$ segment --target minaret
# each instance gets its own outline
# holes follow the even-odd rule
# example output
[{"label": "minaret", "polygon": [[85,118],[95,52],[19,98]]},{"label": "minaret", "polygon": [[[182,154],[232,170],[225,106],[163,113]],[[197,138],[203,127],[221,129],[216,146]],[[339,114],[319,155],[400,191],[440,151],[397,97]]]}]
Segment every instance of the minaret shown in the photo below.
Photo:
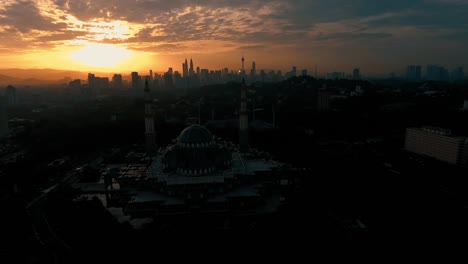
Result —
[{"label": "minaret", "polygon": [[248,122],[247,101],[247,87],[244,79],[242,80],[241,89],[241,98],[240,111],[239,120],[240,118],[239,141],[240,150],[243,154],[249,151],[248,136]]},{"label": "minaret", "polygon": [[146,145],[148,153],[152,153],[152,152],[156,151],[156,141],[155,137],[156,135],[154,127],[154,115],[152,107],[152,99],[149,84],[147,79],[145,82],[145,87],[144,91],[145,95],[144,97],[145,103],[145,125]]}]

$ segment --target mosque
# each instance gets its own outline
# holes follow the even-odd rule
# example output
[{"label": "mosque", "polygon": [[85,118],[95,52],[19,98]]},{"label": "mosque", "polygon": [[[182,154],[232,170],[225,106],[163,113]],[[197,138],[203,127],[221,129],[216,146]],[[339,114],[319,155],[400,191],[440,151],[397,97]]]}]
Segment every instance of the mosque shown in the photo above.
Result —
[{"label": "mosque", "polygon": [[213,219],[220,217],[255,216],[271,214],[277,212],[284,199],[282,191],[290,185],[289,173],[285,173],[284,165],[271,159],[269,154],[249,148],[248,140],[247,86],[242,82],[239,139],[239,144],[224,141],[213,136],[208,129],[199,125],[192,125],[184,129],[171,145],[164,148],[157,148],[155,142],[156,133],[154,127],[152,103],[148,81],[145,86],[145,109],[146,145],[148,154],[153,153],[150,161],[137,164],[130,164],[120,169],[119,174],[111,179],[106,180],[105,190],[112,188],[112,181],[118,184],[118,192],[126,195],[119,195],[119,204],[123,209],[124,215],[129,215],[133,218],[146,218],[151,217],[158,220],[164,219],[172,221],[183,216],[208,216]]}]

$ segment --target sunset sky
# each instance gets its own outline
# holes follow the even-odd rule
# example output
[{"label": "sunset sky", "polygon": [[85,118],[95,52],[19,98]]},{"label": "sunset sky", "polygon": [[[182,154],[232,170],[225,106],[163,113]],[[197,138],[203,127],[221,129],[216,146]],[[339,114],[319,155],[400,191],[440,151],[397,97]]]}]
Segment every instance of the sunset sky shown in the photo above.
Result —
[{"label": "sunset sky", "polygon": [[47,68],[86,71],[126,72],[147,70],[164,71],[170,66],[180,71],[183,60],[193,58],[196,66],[203,68],[218,69],[225,67],[237,70],[240,66],[240,58],[244,53],[248,69],[254,59],[257,63],[257,68],[287,70],[293,65],[311,70],[317,65],[320,71],[351,71],[353,67],[360,67],[364,73],[385,73],[402,69],[408,64],[442,64],[451,70],[456,66],[468,66],[468,0],[398,0],[388,1],[366,0],[270,0],[201,0],[195,1],[169,0],[0,0],[0,68]]}]

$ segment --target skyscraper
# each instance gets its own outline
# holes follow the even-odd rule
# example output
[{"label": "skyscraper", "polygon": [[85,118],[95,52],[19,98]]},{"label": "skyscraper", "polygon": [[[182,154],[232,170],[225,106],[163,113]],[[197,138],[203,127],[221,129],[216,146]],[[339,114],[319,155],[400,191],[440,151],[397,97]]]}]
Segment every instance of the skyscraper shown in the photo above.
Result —
[{"label": "skyscraper", "polygon": [[6,108],[6,100],[4,97],[0,96],[0,138],[5,136],[9,131],[8,124],[8,120]]},{"label": "skyscraper", "polygon": [[240,152],[245,153],[249,151],[248,136],[248,122],[247,101],[247,87],[244,79],[243,78],[241,85],[240,115],[239,116],[240,123],[239,132],[239,140]]},{"label": "skyscraper", "polygon": [[194,66],[192,58],[191,57],[190,61],[189,76],[194,76],[195,74],[194,70]]},{"label": "skyscraper", "polygon": [[245,59],[243,55],[241,59],[242,64],[241,73],[242,76],[245,76]]},{"label": "skyscraper", "polygon": [[359,80],[361,79],[361,75],[360,70],[359,68],[355,68],[353,71],[353,79],[355,80]]},{"label": "skyscraper", "polygon": [[132,88],[137,89],[140,87],[141,79],[141,78],[138,73],[139,72],[133,72],[131,73],[132,81]]},{"label": "skyscraper", "polygon": [[113,78],[112,79],[112,84],[113,88],[118,89],[124,88],[123,87],[123,79],[121,74],[114,74]]},{"label": "skyscraper", "polygon": [[153,153],[156,149],[156,133],[154,127],[154,112],[152,106],[152,102],[151,91],[150,89],[148,80],[146,80],[145,83],[145,87],[144,91],[145,95],[144,97],[145,103],[145,127],[146,145],[148,153]]},{"label": "skyscraper", "polygon": [[407,78],[408,80],[419,81],[422,79],[421,66],[419,65],[411,65],[407,67]]},{"label": "skyscraper", "polygon": [[426,79],[432,81],[448,81],[449,79],[449,74],[446,68],[436,65],[429,65],[427,66],[426,75]]},{"label": "skyscraper", "polygon": [[6,87],[5,94],[6,100],[8,105],[16,105],[17,103],[17,99],[16,88],[10,85]]},{"label": "skyscraper", "polygon": [[91,90],[95,89],[96,83],[95,79],[96,79],[94,74],[89,73],[88,76],[88,86],[90,90]]},{"label": "skyscraper", "polygon": [[464,79],[464,71],[463,67],[457,67],[452,73],[451,80],[454,81],[459,81]]},{"label": "skyscraper", "polygon": [[188,63],[186,58],[185,61],[183,64],[183,77],[185,78],[189,77]]}]

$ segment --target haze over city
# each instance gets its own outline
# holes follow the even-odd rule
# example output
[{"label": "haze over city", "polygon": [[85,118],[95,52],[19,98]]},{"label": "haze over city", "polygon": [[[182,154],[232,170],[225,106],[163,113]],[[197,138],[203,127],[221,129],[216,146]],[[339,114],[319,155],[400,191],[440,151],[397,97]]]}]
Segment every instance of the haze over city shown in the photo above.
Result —
[{"label": "haze over city", "polygon": [[363,244],[420,240],[453,241],[468,237],[468,0],[357,0],[0,0],[0,226],[2,263],[49,263],[80,264],[95,261],[106,263],[152,263],[173,250],[193,259],[192,250],[207,256],[221,252],[226,260],[234,256],[287,256],[289,260],[314,258],[311,250],[316,244],[337,250],[336,244]]},{"label": "haze over city", "polygon": [[185,58],[193,58],[202,68],[219,69],[226,67],[240,69],[240,58],[243,53],[249,66],[252,60],[257,62],[257,68],[287,71],[292,65],[312,71],[318,64],[319,72],[350,71],[355,67],[360,67],[365,73],[386,75],[404,70],[410,64],[439,64],[451,68],[467,65],[468,55],[465,48],[468,42],[467,18],[468,1],[458,0],[432,0],[377,2],[369,0],[354,2],[340,0],[326,1],[243,1],[170,1],[144,0],[137,1],[109,0],[86,1],[44,0],[12,1],[0,1],[0,68],[49,69],[110,72],[126,72],[152,69],[156,72],[165,72],[169,66],[181,72],[181,64]]}]

